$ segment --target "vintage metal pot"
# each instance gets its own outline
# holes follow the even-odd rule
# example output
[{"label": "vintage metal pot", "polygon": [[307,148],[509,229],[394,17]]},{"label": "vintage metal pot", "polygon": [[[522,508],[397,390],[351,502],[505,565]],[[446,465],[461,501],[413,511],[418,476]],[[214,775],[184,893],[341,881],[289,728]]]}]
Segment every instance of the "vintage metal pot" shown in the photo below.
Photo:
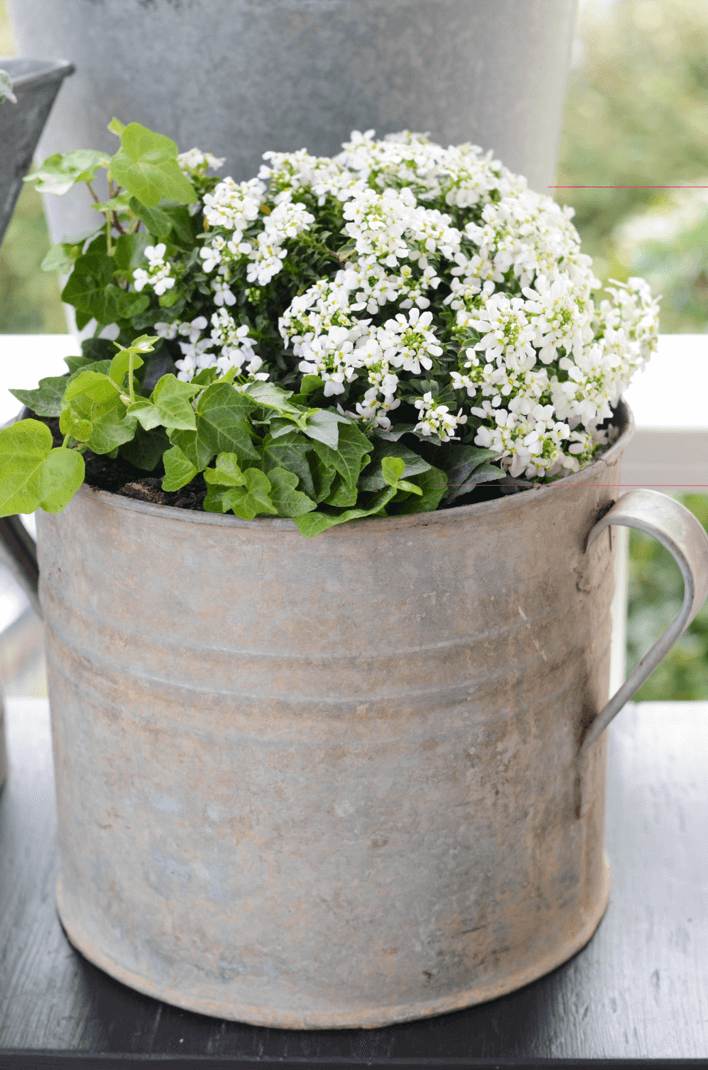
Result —
[{"label": "vintage metal pot", "polygon": [[[608,903],[610,876],[603,849],[606,724],[696,613],[708,590],[708,540],[698,522],[679,504],[653,491],[631,491],[614,504],[620,458],[632,432],[631,417],[624,406],[622,436],[598,463],[554,485],[455,510],[351,523],[306,540],[289,520],[238,518],[156,506],[84,487],[63,514],[38,514],[40,596],[45,620],[61,855],[57,908],[69,939],[90,961],[137,990],[195,1012],[263,1025],[294,1028],[376,1027],[459,1009],[515,990],[563,963],[590,939]],[[651,532],[671,550],[685,574],[686,600],[675,622],[607,709],[614,532],[617,523]]]}]

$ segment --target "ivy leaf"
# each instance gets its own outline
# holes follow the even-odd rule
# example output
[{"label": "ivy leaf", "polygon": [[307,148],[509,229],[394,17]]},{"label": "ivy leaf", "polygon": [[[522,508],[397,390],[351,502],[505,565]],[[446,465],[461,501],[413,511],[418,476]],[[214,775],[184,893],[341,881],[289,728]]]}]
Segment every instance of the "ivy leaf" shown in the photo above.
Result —
[{"label": "ivy leaf", "polygon": [[[170,443],[179,447],[191,463],[200,471],[204,469],[214,454],[210,444],[200,437],[197,431],[177,430],[169,430],[168,435]],[[197,420],[199,425],[199,416]]]},{"label": "ivy leaf", "polygon": [[66,375],[49,377],[40,380],[37,388],[32,390],[10,390],[11,394],[35,413],[40,416],[57,417],[61,414],[62,401],[67,385],[68,379]]},{"label": "ivy leaf", "polygon": [[134,437],[120,446],[120,456],[135,466],[146,471],[153,471],[170,447],[170,442],[162,426],[146,432],[138,422]]},{"label": "ivy leaf", "polygon": [[374,434],[381,439],[394,442],[399,440],[405,434],[412,433],[414,429],[415,424],[404,424],[402,425],[397,425],[386,431],[380,428],[374,429]]},{"label": "ivy leaf", "polygon": [[337,477],[337,473],[336,469],[321,458],[314,450],[308,457],[311,474],[311,478],[314,486],[314,492],[312,496],[316,502],[323,502],[329,495],[334,481]]},{"label": "ivy leaf", "polygon": [[359,485],[362,490],[371,491],[378,490],[386,486],[387,481],[384,475],[382,464],[385,458],[396,458],[404,462],[403,475],[410,477],[428,470],[431,466],[411,450],[396,442],[378,441],[375,447],[370,469],[359,481]]},{"label": "ivy leaf", "polygon": [[75,450],[60,448],[52,449],[52,433],[42,422],[28,419],[20,421],[0,431],[0,516],[6,516],[20,513],[32,513],[40,506],[48,512],[57,512],[63,509],[82,484],[85,470],[83,457]]},{"label": "ivy leaf", "polygon": [[40,269],[46,272],[55,272],[67,275],[73,268],[77,258],[81,255],[82,245],[72,245],[66,242],[59,242],[51,247],[41,262]]},{"label": "ivy leaf", "polygon": [[[447,474],[443,471],[433,467],[413,477],[419,491],[419,495],[407,499],[394,509],[397,515],[403,515],[422,512],[434,511],[438,506],[447,488]],[[409,485],[406,480],[398,486]]]},{"label": "ivy leaf", "polygon": [[65,402],[75,399],[80,395],[84,395],[93,402],[99,405],[117,396],[119,392],[119,388],[107,375],[91,369],[81,370],[75,378],[69,380],[69,383],[65,390],[64,397]]},{"label": "ivy leaf", "polygon": [[286,418],[272,418],[269,423],[269,435],[274,440],[282,436],[290,434],[294,430],[294,425],[293,421]]},{"label": "ivy leaf", "polygon": [[146,207],[156,207],[163,198],[184,203],[195,203],[198,199],[195,189],[182,172],[176,160],[177,144],[168,137],[156,133],[138,123],[130,123],[121,133],[121,148],[110,161],[110,170],[113,177],[130,194]]},{"label": "ivy leaf", "polygon": [[62,300],[72,305],[90,318],[95,318],[100,323],[112,322],[108,315],[106,292],[113,276],[113,267],[109,257],[99,252],[90,252],[76,259],[74,269],[61,294]]},{"label": "ivy leaf", "polygon": [[167,238],[172,230],[172,221],[169,215],[161,209],[144,205],[134,197],[130,199],[129,206],[134,215],[144,223],[150,235],[159,238]]},{"label": "ivy leaf", "polygon": [[308,461],[307,455],[313,448],[313,442],[305,437],[301,432],[291,430],[287,436],[281,436],[274,440],[271,433],[264,439],[263,455],[264,469],[267,473],[273,468],[280,467],[296,474],[303,492],[313,499],[317,495],[310,465]]},{"label": "ivy leaf", "polygon": [[137,425],[136,417],[128,415],[118,396],[112,408],[98,416],[93,422],[93,429],[87,443],[90,450],[99,455],[109,453],[134,437]]},{"label": "ivy leaf", "polygon": [[301,381],[299,391],[300,395],[305,397],[309,394],[323,387],[324,383],[322,379],[319,376],[311,374],[306,374]]},{"label": "ivy leaf", "polygon": [[386,456],[382,458],[382,476],[389,485],[394,485],[403,475],[405,468],[405,463],[402,458],[395,456]]},{"label": "ivy leaf", "polygon": [[52,434],[46,425],[36,420],[25,418],[0,431],[0,517],[20,513],[32,513],[38,508],[42,497],[42,467],[52,448]]},{"label": "ivy leaf", "polygon": [[92,208],[105,214],[111,213],[124,214],[128,211],[130,198],[128,194],[124,192],[103,202],[96,202],[92,204]]},{"label": "ivy leaf", "polygon": [[47,513],[56,513],[63,510],[82,484],[85,476],[85,464],[83,456],[75,449],[55,448],[47,456],[41,471],[40,505]]},{"label": "ivy leaf", "polygon": [[244,388],[243,394],[257,402],[259,406],[280,412],[301,415],[306,411],[291,402],[292,393],[283,389],[268,381],[253,381]]},{"label": "ivy leaf", "polygon": [[[111,360],[115,352],[115,343],[108,339],[98,338],[88,338],[81,341],[81,348],[83,356],[94,362],[105,360]],[[70,358],[75,360],[79,358]]]},{"label": "ivy leaf", "polygon": [[356,485],[363,467],[369,463],[368,455],[375,447],[354,423],[348,421],[338,424],[338,447],[334,449],[320,441],[314,441],[314,448],[319,457],[329,466],[334,468],[342,477],[345,483],[350,486]]},{"label": "ivy leaf", "polygon": [[449,504],[462,494],[469,493],[478,483],[503,478],[504,474],[499,468],[494,468],[486,461],[499,458],[500,454],[496,451],[471,445],[456,445],[446,450],[445,459],[450,458],[450,463],[446,464],[447,475],[446,480],[447,485],[443,498]]},{"label": "ivy leaf", "polygon": [[362,508],[345,509],[341,514],[333,514],[317,511],[295,519],[299,531],[307,537],[312,537],[331,527],[353,520],[375,515],[383,510],[385,506],[396,494],[395,488],[387,487],[374,495],[372,504],[368,509]]},{"label": "ivy leaf", "polygon": [[204,473],[204,478],[207,483],[229,487],[243,486],[246,482],[238,462],[238,457],[233,453],[222,453],[217,457],[214,470],[207,468]]},{"label": "ivy leaf", "polygon": [[337,507],[350,507],[355,506],[359,493],[358,487],[349,485],[339,474],[334,481],[333,488],[324,500],[325,504]]},{"label": "ivy leaf", "polygon": [[144,430],[149,431],[162,424],[162,416],[159,409],[146,398],[139,398],[127,408],[129,414],[135,416]]},{"label": "ivy leaf", "polygon": [[260,454],[252,440],[247,416],[256,407],[252,401],[230,384],[217,382],[205,390],[198,402],[197,413],[197,435],[200,441],[200,448],[209,451],[210,456],[221,453],[235,453],[241,461],[248,460],[260,460]]},{"label": "ivy leaf", "polygon": [[167,373],[158,381],[149,399],[159,412],[161,422],[167,429],[186,430],[196,430],[196,414],[191,404],[191,398],[199,391],[199,387],[179,380],[174,375]]},{"label": "ivy leaf", "polygon": [[308,417],[306,424],[302,429],[306,435],[316,441],[320,442],[334,450],[338,449],[339,434],[340,424],[351,424],[347,418],[329,410],[319,410]]},{"label": "ivy leaf", "polygon": [[68,407],[61,410],[59,424],[60,432],[64,435],[70,435],[79,442],[86,442],[91,435],[93,425],[90,419],[85,418],[79,415],[74,409]]},{"label": "ivy leaf", "polygon": [[316,508],[316,503],[306,494],[297,490],[298,478],[296,474],[281,467],[275,467],[268,472],[268,478],[272,487],[272,502],[276,506],[278,515],[285,517],[297,517],[312,511]]},{"label": "ivy leaf", "polygon": [[163,459],[165,474],[161,486],[164,491],[172,492],[180,489],[192,480],[197,475],[197,469],[177,446],[173,446],[164,453]]},{"label": "ivy leaf", "polygon": [[218,485],[207,485],[207,493],[202,505],[204,511],[209,512],[222,513],[228,510],[228,506],[224,509],[224,498],[230,488],[226,488]]},{"label": "ivy leaf", "polygon": [[245,486],[229,488],[224,494],[222,500],[223,512],[231,510],[242,519],[251,520],[257,515],[265,513],[276,516],[278,511],[270,497],[271,485],[269,479],[264,473],[254,468],[248,468],[243,473]]},{"label": "ivy leaf", "polygon": [[69,368],[69,372],[72,373],[85,368],[97,362],[91,356],[80,356],[69,356],[64,358],[65,362]]},{"label": "ivy leaf", "polygon": [[98,168],[109,166],[109,157],[104,153],[93,150],[73,150],[62,155],[58,153],[51,155],[32,173],[24,178],[23,181],[36,183],[37,192],[63,195],[78,182],[91,182]]}]

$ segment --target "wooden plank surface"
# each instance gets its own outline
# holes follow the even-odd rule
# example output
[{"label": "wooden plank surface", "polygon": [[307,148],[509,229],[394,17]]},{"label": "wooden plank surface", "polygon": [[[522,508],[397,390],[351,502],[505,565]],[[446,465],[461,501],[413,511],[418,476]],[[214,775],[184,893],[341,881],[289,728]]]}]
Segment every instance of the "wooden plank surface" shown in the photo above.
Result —
[{"label": "wooden plank surface", "polygon": [[607,848],[613,871],[611,902],[602,924],[587,948],[547,977],[497,1001],[441,1017],[374,1030],[283,1031],[221,1021],[182,1011],[131,991],[88,963],[69,945],[55,913],[56,825],[46,700],[8,700],[10,778],[0,798],[0,1067],[74,1066],[189,1066],[372,1067],[562,1067],[643,1065],[706,1066],[708,1056],[708,703],[658,703],[627,707],[611,727],[607,815]]}]

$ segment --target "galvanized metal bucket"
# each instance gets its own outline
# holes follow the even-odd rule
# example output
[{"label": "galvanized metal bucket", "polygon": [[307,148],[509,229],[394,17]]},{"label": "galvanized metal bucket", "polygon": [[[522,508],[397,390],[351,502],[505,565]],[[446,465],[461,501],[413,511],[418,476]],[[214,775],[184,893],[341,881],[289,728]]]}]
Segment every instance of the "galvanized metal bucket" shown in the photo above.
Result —
[{"label": "galvanized metal bucket", "polygon": [[[698,522],[677,503],[652,491],[630,492],[613,505],[622,453],[632,432],[631,415],[623,408],[624,429],[617,443],[595,465],[546,488],[446,511],[349,523],[309,540],[289,520],[252,520],[156,506],[84,487],[63,514],[38,516],[40,595],[45,621],[61,850],[58,909],[69,939],[88,959],[131,987],[192,1011],[262,1025],[303,1029],[381,1026],[462,1008],[512,991],[563,963],[589,940],[606,908],[610,880],[603,842],[606,723],[699,609],[708,589],[708,540]],[[686,601],[671,630],[607,708],[615,524],[643,527],[671,548],[686,579]]]}]

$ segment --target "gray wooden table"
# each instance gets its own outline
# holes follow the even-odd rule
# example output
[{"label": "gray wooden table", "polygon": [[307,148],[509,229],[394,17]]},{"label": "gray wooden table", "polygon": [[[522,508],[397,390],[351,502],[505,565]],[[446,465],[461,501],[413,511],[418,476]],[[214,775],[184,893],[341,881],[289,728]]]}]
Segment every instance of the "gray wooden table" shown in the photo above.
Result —
[{"label": "gray wooden table", "polygon": [[374,1030],[285,1031],[226,1022],[179,1010],[131,991],[87,962],[68,943],[54,909],[54,882],[57,866],[56,823],[46,700],[16,699],[7,702],[11,776],[0,798],[0,1068],[89,1067],[238,1067],[324,1068],[367,1066],[372,1068],[473,1067],[581,1067],[708,1066],[708,703],[660,703],[628,706],[611,727],[607,817],[607,848],[614,873],[610,907],[590,944],[562,968],[517,992],[484,1005],[432,1019]]}]

